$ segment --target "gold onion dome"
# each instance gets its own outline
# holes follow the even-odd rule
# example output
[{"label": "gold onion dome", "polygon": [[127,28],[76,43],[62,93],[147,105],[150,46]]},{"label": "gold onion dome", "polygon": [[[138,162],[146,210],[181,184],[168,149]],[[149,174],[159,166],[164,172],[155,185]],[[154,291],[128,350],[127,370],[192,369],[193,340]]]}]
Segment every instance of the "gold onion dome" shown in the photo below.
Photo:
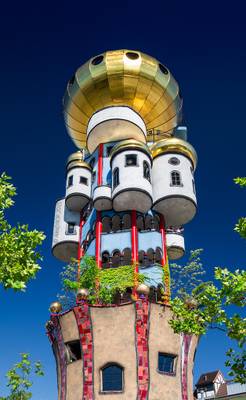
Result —
[{"label": "gold onion dome", "polygon": [[138,113],[142,118],[151,134],[149,140],[153,140],[153,130],[163,133],[171,133],[174,127],[178,124],[182,105],[182,100],[179,93],[179,87],[175,80],[167,68],[154,58],[139,51],[123,50],[108,51],[89,60],[77,70],[75,74],[68,83],[64,98],[64,114],[66,126],[69,134],[77,147],[82,148],[86,146],[86,133],[88,122],[95,112],[106,107],[113,106],[128,106]]},{"label": "gold onion dome", "polygon": [[62,306],[60,302],[56,301],[54,303],[53,301],[50,305],[49,309],[51,313],[60,313],[62,310]]},{"label": "gold onion dome", "polygon": [[67,171],[75,167],[81,167],[86,168],[90,170],[91,170],[91,168],[83,159],[83,153],[80,151],[78,151],[73,153],[68,157],[66,167],[67,165]]},{"label": "gold onion dome", "polygon": [[143,152],[148,154],[152,160],[151,156],[151,152],[148,146],[144,143],[138,141],[134,139],[126,139],[128,140],[124,140],[115,145],[111,151],[110,155],[111,161],[116,154],[124,150],[139,150]]},{"label": "gold onion dome", "polygon": [[171,138],[164,139],[157,142],[153,144],[150,148],[152,155],[153,159],[160,155],[170,153],[175,153],[182,154],[189,158],[192,162],[195,170],[197,163],[197,154],[195,150],[191,144],[186,141],[185,140],[174,137],[169,137]]}]

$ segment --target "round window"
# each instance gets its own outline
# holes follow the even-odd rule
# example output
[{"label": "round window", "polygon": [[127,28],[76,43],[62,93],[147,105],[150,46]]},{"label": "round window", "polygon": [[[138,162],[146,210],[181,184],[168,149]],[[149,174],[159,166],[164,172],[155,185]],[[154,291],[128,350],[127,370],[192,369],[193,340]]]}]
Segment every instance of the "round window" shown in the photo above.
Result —
[{"label": "round window", "polygon": [[129,59],[134,60],[138,59],[139,58],[139,54],[135,52],[127,52],[126,55]]},{"label": "round window", "polygon": [[159,63],[159,67],[162,73],[164,73],[166,76],[168,74],[168,70],[164,65],[160,64]]},{"label": "round window", "polygon": [[102,62],[104,57],[102,56],[104,55],[100,55],[96,57],[90,62],[95,66],[99,64]]},{"label": "round window", "polygon": [[179,165],[180,164],[180,160],[176,157],[173,157],[168,160],[168,162],[172,165]]}]

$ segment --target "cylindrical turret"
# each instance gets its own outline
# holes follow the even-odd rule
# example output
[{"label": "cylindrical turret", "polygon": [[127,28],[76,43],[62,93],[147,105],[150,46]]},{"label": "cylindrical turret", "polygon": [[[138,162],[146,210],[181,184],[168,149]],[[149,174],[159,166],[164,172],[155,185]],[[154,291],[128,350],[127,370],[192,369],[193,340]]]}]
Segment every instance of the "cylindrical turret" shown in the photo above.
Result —
[{"label": "cylindrical turret", "polygon": [[54,227],[53,232],[52,252],[55,257],[62,261],[66,262],[70,262],[71,258],[75,258],[77,255],[79,239],[80,214],[76,212],[71,211],[66,207],[65,203],[65,199],[57,200],[55,211]]},{"label": "cylindrical turret", "polygon": [[66,205],[68,209],[72,211],[79,212],[86,206],[91,198],[91,168],[83,159],[83,155],[81,151],[77,151],[71,155],[68,159],[67,164],[67,173],[66,196]]},{"label": "cylindrical turret", "polygon": [[194,178],[194,171],[196,167],[197,159],[196,153],[193,147],[187,141],[173,137],[155,143],[151,147],[151,151],[153,159],[152,177],[153,183],[153,209],[164,216],[166,226],[178,226],[183,225],[191,220],[194,216],[196,212],[196,207],[197,203],[196,198]]},{"label": "cylindrical turret", "polygon": [[169,259],[174,260],[181,258],[184,255],[185,251],[185,247],[184,238],[181,230],[173,230],[167,229],[166,234],[166,240],[167,252]]},{"label": "cylindrical turret", "polygon": [[152,164],[152,160],[150,152],[146,144],[130,139],[118,143],[113,149],[111,153],[112,185],[112,193],[113,207],[115,211],[136,210],[143,213],[147,212],[151,208],[152,202],[151,168]]}]

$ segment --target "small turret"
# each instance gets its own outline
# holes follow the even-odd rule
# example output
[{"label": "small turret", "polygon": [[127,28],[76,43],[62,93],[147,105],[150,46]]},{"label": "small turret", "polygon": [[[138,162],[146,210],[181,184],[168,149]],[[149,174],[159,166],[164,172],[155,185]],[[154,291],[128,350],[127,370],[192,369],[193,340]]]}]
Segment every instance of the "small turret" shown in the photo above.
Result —
[{"label": "small turret", "polygon": [[67,168],[66,201],[66,205],[68,209],[72,211],[79,212],[87,205],[91,198],[91,177],[92,175],[91,168],[83,159],[83,155],[81,151],[78,151],[70,155],[67,162]]}]

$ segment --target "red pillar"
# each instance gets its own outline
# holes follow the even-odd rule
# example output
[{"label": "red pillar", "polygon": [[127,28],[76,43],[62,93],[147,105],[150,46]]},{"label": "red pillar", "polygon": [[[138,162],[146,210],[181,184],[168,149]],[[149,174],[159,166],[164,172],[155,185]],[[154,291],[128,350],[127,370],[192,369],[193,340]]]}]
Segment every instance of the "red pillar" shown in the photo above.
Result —
[{"label": "red pillar", "polygon": [[165,224],[163,215],[161,215],[160,218],[160,229],[162,245],[162,263],[164,275],[164,284],[165,288],[164,297],[164,304],[169,304],[170,298],[170,275],[168,262],[167,255],[166,239]]},{"label": "red pillar", "polygon": [[[134,273],[138,273],[138,238],[137,223],[136,210],[132,210],[131,215],[131,222],[132,226],[131,233],[131,237],[132,257],[132,263],[134,266]],[[135,295],[136,293],[136,288],[138,283],[136,279],[135,278],[134,286],[135,286],[133,294]]]},{"label": "red pillar", "polygon": [[[101,212],[97,210],[96,223],[96,261],[99,268],[101,268],[101,235],[102,231]],[[103,167],[103,144],[100,144],[98,150],[98,165],[97,184],[98,186],[102,185]]]}]

